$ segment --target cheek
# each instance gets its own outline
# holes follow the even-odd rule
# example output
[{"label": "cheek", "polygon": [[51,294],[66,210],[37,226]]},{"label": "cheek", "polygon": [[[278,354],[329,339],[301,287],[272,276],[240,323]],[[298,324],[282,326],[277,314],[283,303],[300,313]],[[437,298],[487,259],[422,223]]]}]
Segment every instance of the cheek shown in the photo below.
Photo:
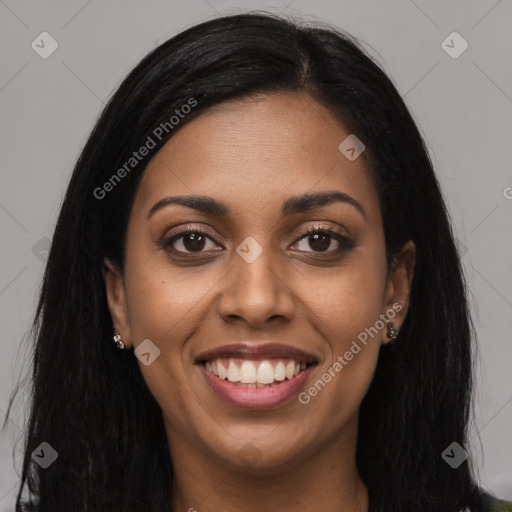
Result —
[{"label": "cheek", "polygon": [[145,381],[160,407],[169,417],[182,418],[184,410],[195,409],[195,402],[190,400],[190,391],[184,383],[190,379],[190,360],[188,362],[187,341],[200,324],[205,312],[201,310],[204,299],[212,285],[197,276],[173,271],[172,276],[169,267],[154,261],[147,264],[140,264],[150,258],[138,259],[136,253],[132,253],[131,261],[127,261],[127,276],[132,276],[131,280],[127,280],[126,287],[129,320],[134,346],[138,346],[143,340],[148,339],[158,347],[159,355],[149,366],[139,362],[139,367]]},{"label": "cheek", "polygon": [[319,326],[324,325],[322,331],[331,342],[332,346],[344,351],[347,344],[363,330],[375,324],[379,317],[384,303],[386,272],[385,266],[381,264],[381,260],[371,253],[362,250],[351,256],[345,263],[328,273],[323,272],[314,274],[309,273],[307,280],[303,279],[301,285],[303,289],[301,293],[304,298],[313,318],[317,317]]},{"label": "cheek", "polygon": [[214,306],[211,300],[216,285],[222,277],[222,273],[200,268],[174,268],[163,258],[149,254],[147,250],[134,248],[126,261],[126,289],[128,317],[134,346],[138,346],[143,340],[148,339],[157,346],[160,353],[155,362],[148,366],[138,363],[141,371],[149,387],[162,408],[168,406],[168,410],[173,410],[178,403],[183,407],[184,394],[183,383],[189,380],[193,355],[189,347],[189,341],[205,321],[207,314],[211,312]]},{"label": "cheek", "polygon": [[145,338],[155,339],[162,345],[161,350],[174,350],[179,344],[179,340],[183,340],[182,333],[188,333],[200,320],[200,311],[205,298],[211,290],[214,283],[214,276],[206,270],[198,270],[192,272],[190,268],[174,268],[162,258],[141,250],[140,252],[133,251],[126,263],[126,271],[127,279],[126,284],[127,306],[130,324],[135,343]]},{"label": "cheek", "polygon": [[382,312],[385,278],[385,267],[379,264],[379,259],[373,254],[361,252],[334,273],[317,280],[311,279],[317,286],[308,303],[309,321],[321,334],[324,340],[324,353],[328,354],[328,358],[318,369],[315,379],[304,395],[302,403],[309,401],[307,407],[319,415],[324,414],[326,409],[330,411],[333,426],[347,420],[358,408],[372,380],[380,349],[383,332],[383,324],[379,316]]}]

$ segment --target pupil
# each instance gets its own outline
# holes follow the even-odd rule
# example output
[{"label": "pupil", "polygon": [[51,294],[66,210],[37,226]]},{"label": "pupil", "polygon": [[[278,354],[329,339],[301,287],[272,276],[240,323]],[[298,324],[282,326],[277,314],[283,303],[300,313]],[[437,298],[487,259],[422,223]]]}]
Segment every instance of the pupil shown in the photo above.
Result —
[{"label": "pupil", "polygon": [[[190,251],[201,251],[204,247],[204,236],[200,234],[190,233],[185,237],[183,242],[186,249]],[[315,251],[319,251],[319,252],[327,250],[330,244],[329,239],[331,235],[314,234],[309,237],[310,241],[310,247]]]},{"label": "pupil", "polygon": [[310,247],[314,250],[322,251],[328,249],[330,243],[328,239],[330,237],[329,235],[315,234],[310,236],[310,239],[313,239],[313,244],[310,240]]},{"label": "pupil", "polygon": [[186,249],[190,251],[200,251],[204,246],[204,236],[200,234],[191,233],[184,237],[183,243]]}]

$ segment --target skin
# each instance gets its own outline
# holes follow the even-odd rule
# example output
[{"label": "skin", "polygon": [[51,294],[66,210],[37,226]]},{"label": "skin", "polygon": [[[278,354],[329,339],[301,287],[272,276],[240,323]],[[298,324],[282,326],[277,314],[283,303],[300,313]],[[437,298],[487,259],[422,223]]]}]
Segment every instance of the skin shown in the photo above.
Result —
[{"label": "skin", "polygon": [[[403,306],[391,322],[399,330],[406,316],[415,260],[415,244],[407,242],[389,270],[386,265],[383,227],[377,193],[369,177],[363,156],[350,162],[337,147],[350,134],[331,113],[305,93],[282,93],[226,102],[210,109],[179,130],[149,163],[137,192],[129,220],[124,275],[106,259],[105,283],[113,325],[129,350],[149,338],[162,352],[149,367],[138,361],[143,376],[162,409],[175,473],[175,485],[172,499],[175,510],[205,512],[223,510],[302,512],[338,511],[367,512],[369,494],[356,469],[355,454],[359,407],[371,383],[381,345],[390,341],[385,328],[369,339],[367,345],[306,405],[295,398],[281,406],[262,411],[247,411],[226,404],[209,388],[194,361],[201,351],[244,340],[274,341],[303,349],[317,357],[318,364],[305,386],[306,390],[326,372],[365,328],[370,327],[397,302]],[[280,218],[281,204],[292,195],[333,190],[348,194],[363,206],[366,218],[349,203],[337,202],[306,212]],[[225,218],[217,218],[183,206],[169,205],[147,218],[151,206],[168,195],[207,195],[225,204],[232,212]],[[355,240],[355,246],[336,255],[339,242],[330,237],[323,246],[313,244],[304,229],[318,225],[332,229]],[[209,231],[204,245],[193,245],[187,236],[174,240],[173,246],[182,256],[160,246],[158,241],[188,225]],[[264,250],[250,265],[235,250],[250,235]],[[239,453],[244,446],[256,455],[250,465]]]}]

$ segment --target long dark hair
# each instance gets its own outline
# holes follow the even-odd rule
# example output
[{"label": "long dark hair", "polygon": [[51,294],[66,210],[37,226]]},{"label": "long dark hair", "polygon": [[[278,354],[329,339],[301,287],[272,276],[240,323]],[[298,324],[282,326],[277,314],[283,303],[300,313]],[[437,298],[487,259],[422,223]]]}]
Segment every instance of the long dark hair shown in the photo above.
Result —
[{"label": "long dark hair", "polygon": [[[410,239],[416,244],[417,257],[409,310],[393,351],[383,345],[373,381],[361,405],[356,457],[358,470],[369,491],[371,510],[387,512],[458,511],[467,507],[479,509],[484,495],[474,480],[471,458],[454,470],[441,455],[453,441],[465,448],[472,403],[472,340],[474,336],[466,298],[467,290],[443,197],[421,134],[394,84],[361,44],[349,34],[325,24],[310,24],[259,12],[216,18],[188,29],[155,48],[125,78],[101,114],[74,168],[54,233],[33,328],[32,400],[26,433],[22,476],[15,509],[20,512],[24,487],[40,504],[40,511],[169,511],[173,473],[161,409],[146,385],[133,354],[115,349],[102,272],[103,257],[108,257],[123,270],[124,244],[128,217],[139,180],[148,161],[176,131],[213,104],[262,92],[305,91],[335,114],[343,125],[365,143],[364,157],[377,190],[383,217],[388,265],[397,248]],[[44,441],[58,452],[58,460],[45,470],[32,460],[31,453]],[[129,168],[125,164],[150,137],[152,141],[147,157]]]}]

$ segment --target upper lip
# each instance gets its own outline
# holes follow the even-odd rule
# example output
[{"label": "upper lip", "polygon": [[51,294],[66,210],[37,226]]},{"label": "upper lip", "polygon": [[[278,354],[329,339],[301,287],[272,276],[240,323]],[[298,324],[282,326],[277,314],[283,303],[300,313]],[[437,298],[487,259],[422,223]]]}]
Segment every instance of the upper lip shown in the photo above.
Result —
[{"label": "upper lip", "polygon": [[275,343],[261,343],[257,344],[250,342],[238,343],[226,345],[208,350],[200,353],[196,358],[196,362],[205,362],[214,359],[223,357],[256,358],[260,359],[265,357],[278,358],[277,357],[294,359],[298,362],[317,362],[315,356],[303,350],[288,345]]}]

